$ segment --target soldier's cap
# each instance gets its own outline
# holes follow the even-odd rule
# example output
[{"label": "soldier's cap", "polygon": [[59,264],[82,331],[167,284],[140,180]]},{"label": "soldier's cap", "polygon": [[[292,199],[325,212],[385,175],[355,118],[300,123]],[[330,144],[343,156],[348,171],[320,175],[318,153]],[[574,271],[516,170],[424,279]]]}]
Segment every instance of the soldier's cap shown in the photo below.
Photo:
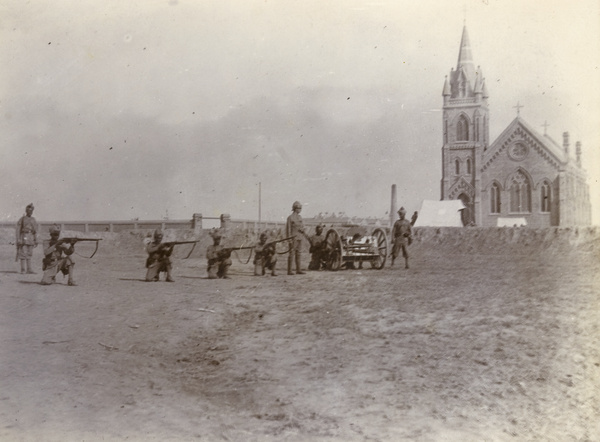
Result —
[{"label": "soldier's cap", "polygon": [[324,227],[322,224],[318,224],[315,228],[316,229],[321,229],[321,231]]},{"label": "soldier's cap", "polygon": [[214,230],[211,230],[210,234],[213,239],[221,238],[222,236],[221,232],[217,229],[212,229]]},{"label": "soldier's cap", "polygon": [[398,210],[398,214],[406,214],[406,209],[403,207],[402,207]]},{"label": "soldier's cap", "polygon": [[302,208],[302,204],[298,201],[295,201],[292,206],[292,210],[293,210],[297,208],[301,208],[300,209]]},{"label": "soldier's cap", "polygon": [[155,238],[159,236],[163,236],[163,234],[162,230],[158,229],[157,228],[154,232],[153,236],[155,237]]},{"label": "soldier's cap", "polygon": [[55,234],[59,234],[61,229],[59,225],[55,224],[51,226],[50,225],[49,232],[51,235]]},{"label": "soldier's cap", "polygon": [[31,203],[27,205],[26,208],[27,209],[34,209],[34,207],[33,203]]},{"label": "soldier's cap", "polygon": [[268,236],[269,235],[265,232],[262,232],[260,235],[261,240],[263,238],[267,238]]}]

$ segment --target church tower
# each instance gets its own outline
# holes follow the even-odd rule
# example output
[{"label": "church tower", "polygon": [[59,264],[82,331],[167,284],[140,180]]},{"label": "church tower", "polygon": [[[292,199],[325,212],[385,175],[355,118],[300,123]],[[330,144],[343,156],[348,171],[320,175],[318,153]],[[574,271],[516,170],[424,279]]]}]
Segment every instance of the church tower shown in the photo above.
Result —
[{"label": "church tower", "polygon": [[443,90],[443,132],[442,165],[441,200],[462,200],[466,208],[463,212],[463,223],[467,225],[473,223],[479,225],[481,221],[481,204],[479,191],[481,184],[481,162],[484,152],[489,148],[489,121],[488,94],[484,79],[480,68],[474,66],[469,38],[466,27],[464,25],[461,40],[456,69],[452,68],[444,83]]}]

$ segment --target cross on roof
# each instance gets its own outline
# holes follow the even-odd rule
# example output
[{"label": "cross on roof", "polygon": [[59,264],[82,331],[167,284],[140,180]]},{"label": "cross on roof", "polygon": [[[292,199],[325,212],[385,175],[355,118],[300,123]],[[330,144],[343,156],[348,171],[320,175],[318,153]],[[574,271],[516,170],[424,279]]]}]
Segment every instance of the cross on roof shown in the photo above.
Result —
[{"label": "cross on roof", "polygon": [[543,125],[542,123],[542,125],[544,128],[544,135],[547,135],[547,128],[549,125],[546,120]]},{"label": "cross on roof", "polygon": [[522,104],[521,106],[519,101],[516,106],[514,106],[512,107],[517,109],[517,116],[520,116],[520,108],[524,107]]}]

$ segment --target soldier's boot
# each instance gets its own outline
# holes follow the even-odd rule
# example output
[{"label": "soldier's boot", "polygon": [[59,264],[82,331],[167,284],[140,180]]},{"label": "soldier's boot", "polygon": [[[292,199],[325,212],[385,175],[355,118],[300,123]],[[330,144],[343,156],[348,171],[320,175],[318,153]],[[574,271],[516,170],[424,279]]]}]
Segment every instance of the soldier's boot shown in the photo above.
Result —
[{"label": "soldier's boot", "polygon": [[77,286],[77,285],[74,280],[73,269],[73,265],[71,265],[69,269],[68,276],[68,285],[71,286]]},{"label": "soldier's boot", "polygon": [[405,258],[405,268],[408,269],[409,269],[409,262],[408,258]]},{"label": "soldier's boot", "polygon": [[393,267],[395,259],[395,258],[393,255],[391,258],[391,262],[390,267]]},{"label": "soldier's boot", "polygon": [[271,270],[271,275],[273,276],[277,276],[276,268],[275,264],[273,264]]},{"label": "soldier's boot", "polygon": [[301,258],[299,253],[296,253],[295,259],[296,269],[296,274],[305,274],[305,272],[301,270]]},{"label": "soldier's boot", "polygon": [[254,276],[260,276],[264,275],[264,269],[263,269],[261,264],[260,263],[256,263],[254,267]]},{"label": "soldier's boot", "polygon": [[24,274],[26,270],[25,269],[25,260],[20,260],[21,274]]},{"label": "soldier's boot", "polygon": [[172,267],[173,266],[169,265],[166,267],[166,271],[167,275],[166,278],[166,282],[174,282],[174,280],[171,275]]},{"label": "soldier's boot", "polygon": [[287,274],[289,275],[293,275],[292,270],[292,264],[293,260],[292,253],[291,251],[288,257],[287,268]]},{"label": "soldier's boot", "polygon": [[226,279],[231,279],[228,275],[229,266],[225,266],[222,271],[222,273],[221,278]]},{"label": "soldier's boot", "polygon": [[27,273],[30,274],[37,274],[31,268],[31,260],[29,259],[26,260]]}]

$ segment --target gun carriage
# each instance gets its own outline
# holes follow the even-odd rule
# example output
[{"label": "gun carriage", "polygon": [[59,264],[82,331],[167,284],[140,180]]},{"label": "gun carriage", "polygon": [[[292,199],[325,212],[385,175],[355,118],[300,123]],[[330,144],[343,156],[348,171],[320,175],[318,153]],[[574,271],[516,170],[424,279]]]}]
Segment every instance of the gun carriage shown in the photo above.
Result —
[{"label": "gun carriage", "polygon": [[363,262],[367,262],[375,269],[381,269],[384,267],[388,253],[388,243],[387,236],[384,230],[380,228],[375,228],[371,234],[366,234],[366,228],[360,227],[352,227],[343,233],[334,228],[329,229],[326,234],[324,243],[325,251],[325,258],[327,262],[327,269],[332,270],[338,270],[342,268],[353,268],[356,262],[361,268]]}]

